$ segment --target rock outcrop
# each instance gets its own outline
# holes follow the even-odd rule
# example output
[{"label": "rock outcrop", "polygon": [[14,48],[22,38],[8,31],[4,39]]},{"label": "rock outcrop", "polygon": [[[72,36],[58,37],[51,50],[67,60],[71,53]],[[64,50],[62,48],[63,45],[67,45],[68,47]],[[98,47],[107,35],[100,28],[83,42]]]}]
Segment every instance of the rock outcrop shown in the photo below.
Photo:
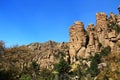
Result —
[{"label": "rock outcrop", "polygon": [[34,52],[34,56],[33,60],[37,62],[39,64],[40,64],[41,69],[42,68],[53,69],[55,63],[58,63],[60,59],[60,57],[64,55],[64,59],[67,61],[69,57],[68,52],[69,54],[69,44],[64,42],[63,43],[59,43],[52,41],[47,41],[49,42],[41,43],[33,43],[28,45],[27,47],[30,49]]},{"label": "rock outcrop", "polygon": [[[75,62],[76,61],[80,58],[87,58],[92,55],[93,56],[97,53],[99,53],[100,52],[102,48],[109,46],[110,46],[112,51],[118,51],[119,49],[118,45],[117,44],[119,41],[120,43],[120,33],[119,35],[120,29],[120,14],[118,15],[116,15],[112,13],[110,13],[110,17],[106,17],[108,16],[103,12],[99,12],[101,13],[96,13],[96,23],[95,27],[94,24],[89,24],[86,30],[84,28],[84,24],[82,22],[76,21],[73,26],[70,27],[70,47],[69,51],[70,53],[70,57],[71,63]],[[120,8],[119,9],[120,11]]]},{"label": "rock outcrop", "polygon": [[[3,59],[5,59],[3,63],[5,63],[5,61],[9,61],[7,63],[14,61],[12,62],[17,65],[22,66],[21,70],[21,72],[23,68],[28,65],[33,61],[35,61],[39,64],[41,68],[53,69],[54,65],[54,64],[58,63],[62,56],[66,61],[68,61],[72,63],[77,62],[79,63],[78,59],[87,60],[90,56],[94,56],[94,55],[99,53],[102,49],[108,46],[110,46],[111,50],[114,51],[120,51],[120,7],[117,9],[119,10],[119,14],[117,15],[110,13],[110,17],[106,17],[108,16],[103,12],[96,13],[96,25],[92,24],[89,24],[87,28],[85,30],[83,22],[79,21],[74,22],[74,24],[70,27],[69,31],[70,35],[70,39],[69,42],[58,43],[53,41],[49,41],[44,43],[32,43],[26,46],[22,46],[5,49],[3,44],[4,43],[0,42],[0,55],[3,54]],[[89,66],[90,66],[90,62],[87,62],[83,61]],[[104,67],[104,64],[100,64],[99,67]],[[0,66],[2,65],[4,64],[0,64]],[[5,56],[4,54],[5,52]]]},{"label": "rock outcrop", "polygon": [[84,56],[84,52],[86,44],[86,40],[87,36],[86,38],[86,33],[84,29],[84,24],[81,22],[75,22],[73,26],[70,27],[70,51],[69,49],[70,53],[70,57],[71,61],[72,62],[76,61],[76,57],[80,57]]},{"label": "rock outcrop", "polygon": [[15,46],[8,48],[6,48],[4,42],[0,40],[0,80],[20,80],[24,78],[26,79],[37,80],[39,79],[44,80],[73,80],[120,80],[120,28],[120,5],[118,9],[119,10],[119,14],[117,15],[111,12],[109,17],[103,12],[96,13],[96,24],[89,24],[85,30],[83,22],[79,21],[74,22],[74,23],[70,28],[69,30],[70,36],[69,42],[65,42],[59,43],[52,41],[41,43],[38,42],[20,46]]}]

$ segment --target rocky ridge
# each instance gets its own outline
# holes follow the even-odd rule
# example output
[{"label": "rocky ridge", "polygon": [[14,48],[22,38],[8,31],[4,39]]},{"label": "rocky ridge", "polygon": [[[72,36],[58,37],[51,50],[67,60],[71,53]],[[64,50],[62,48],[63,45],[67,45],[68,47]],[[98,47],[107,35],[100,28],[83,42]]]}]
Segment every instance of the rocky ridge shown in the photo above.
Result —
[{"label": "rocky ridge", "polygon": [[[119,59],[120,51],[120,7],[117,9],[119,10],[119,14],[116,15],[111,12],[109,17],[103,12],[96,13],[96,25],[92,24],[89,24],[87,28],[85,30],[83,22],[79,21],[75,21],[73,25],[70,27],[69,32],[70,37],[69,42],[58,43],[53,41],[49,41],[44,43],[38,43],[40,42],[32,43],[27,45],[21,46],[15,46],[11,48],[5,48],[4,43],[0,41],[0,70],[1,72],[8,71],[8,73],[12,71],[13,71],[11,76],[13,76],[17,79],[10,79],[13,80],[19,80],[16,78],[21,77],[21,73],[25,73],[28,72],[31,76],[31,72],[29,72],[31,68],[31,65],[33,62],[35,67],[39,65],[40,68],[39,73],[41,73],[42,69],[44,72],[44,69],[49,70],[52,75],[52,70],[54,70],[54,65],[59,63],[61,58],[65,60],[69,64],[71,68],[69,72],[74,72],[77,68],[76,64],[79,65],[80,65],[81,70],[79,70],[82,74],[86,74],[85,77],[85,78],[90,75],[90,77],[96,77],[98,74],[98,77],[102,75],[103,73],[103,69],[105,73],[104,72],[103,78],[105,74],[109,74],[105,69],[106,67],[108,71],[108,68],[112,70],[111,71],[109,70],[111,73],[113,70],[118,76],[119,78],[119,74],[117,74],[119,71],[120,74],[119,62],[120,58]],[[83,80],[87,80],[85,79],[80,79]],[[87,75],[87,71],[89,72]],[[101,79],[99,80],[103,80],[105,79]],[[92,58],[92,59],[89,58],[93,57]],[[83,77],[85,76],[83,75],[82,75]],[[109,55],[107,54],[110,53]],[[108,56],[103,56],[106,55]],[[35,64],[37,63],[38,65]],[[115,65],[114,67],[112,66]],[[94,71],[94,76],[93,74]],[[111,54],[110,52],[111,50]],[[15,72],[16,70],[16,74]],[[89,76],[88,79],[89,80]]]},{"label": "rocky ridge", "polygon": [[111,12],[109,17],[103,12],[98,12],[100,13],[96,13],[96,25],[93,24],[89,24],[85,31],[83,22],[77,21],[71,26],[69,30],[70,38],[69,42],[58,43],[51,41],[49,41],[45,43],[34,43],[27,45],[28,48],[32,50],[35,54],[35,58],[34,56],[33,60],[37,61],[38,64],[41,64],[42,67],[47,68],[53,68],[53,64],[59,62],[59,59],[55,56],[58,56],[61,51],[64,55],[64,59],[67,60],[65,61],[70,60],[71,63],[73,63],[80,59],[81,58],[85,59],[91,57],[89,56],[93,56],[98,53],[104,48],[108,46],[110,46],[112,51],[119,51],[120,49],[118,43],[120,43],[120,36],[119,32],[120,24],[120,14],[116,15]]},{"label": "rocky ridge", "polygon": [[118,45],[118,44],[120,41],[120,36],[119,32],[120,24],[120,14],[116,15],[112,13],[110,13],[110,17],[106,17],[108,16],[103,12],[99,12],[101,13],[96,13],[96,25],[92,24],[89,24],[86,30],[84,29],[84,25],[83,23],[78,21],[74,23],[74,25],[70,27],[70,50],[69,48],[71,63],[72,63],[76,61],[80,58],[90,58],[88,57],[93,56],[97,53],[100,52],[102,48],[109,46],[110,46],[112,51],[119,51],[120,49]]},{"label": "rocky ridge", "polygon": [[41,43],[32,43],[26,46],[34,52],[34,56],[36,56],[32,59],[35,61],[39,64],[40,64],[42,68],[53,69],[54,65],[53,67],[53,64],[58,63],[61,56],[64,56],[64,58],[66,61],[69,57],[69,44],[64,42],[63,43],[59,43],[52,41],[47,41],[49,42]]}]

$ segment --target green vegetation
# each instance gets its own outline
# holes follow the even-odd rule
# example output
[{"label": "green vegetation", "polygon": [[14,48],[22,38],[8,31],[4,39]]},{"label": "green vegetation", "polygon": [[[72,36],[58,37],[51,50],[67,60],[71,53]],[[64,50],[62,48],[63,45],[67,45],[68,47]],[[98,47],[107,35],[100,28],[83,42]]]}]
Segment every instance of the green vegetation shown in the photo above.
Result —
[{"label": "green vegetation", "polygon": [[90,63],[91,66],[87,69],[86,73],[91,75],[93,77],[97,76],[99,73],[98,65],[101,61],[100,62],[100,58],[99,54],[96,54],[95,56],[91,58],[91,65]]},{"label": "green vegetation", "polygon": [[60,62],[54,66],[56,68],[54,68],[56,72],[57,70],[59,77],[60,80],[62,80],[68,77],[69,72],[71,68],[69,64],[68,65],[68,61],[67,63],[62,57],[60,61]]},{"label": "green vegetation", "polygon": [[39,75],[39,70],[40,66],[35,62],[37,61],[32,61],[31,66],[30,64],[30,68],[32,72],[31,75],[32,73],[32,78],[35,80],[36,80],[38,75]]},{"label": "green vegetation", "polygon": [[113,52],[109,54],[110,55],[105,56],[101,59],[103,63],[104,61],[108,66],[104,68],[101,70],[100,71],[100,72],[97,76],[97,80],[106,80],[104,79],[109,80],[120,80],[120,52]]},{"label": "green vegetation", "polygon": [[[37,80],[68,80],[77,78],[79,80],[92,80],[96,78],[96,80],[118,80],[120,79],[119,75],[120,77],[120,53],[113,53],[115,52],[110,53],[111,50],[109,46],[102,49],[100,53],[96,53],[93,57],[92,55],[89,59],[79,59],[79,63],[77,63],[75,69],[72,70],[72,65],[74,64],[69,64],[69,62],[64,59],[64,55],[65,56],[63,52],[59,52],[59,56],[55,55],[60,59],[58,63],[54,64],[54,68],[52,69],[40,68],[40,64],[39,64],[35,61],[31,59],[34,58],[30,55],[33,54],[31,50],[24,46],[15,46],[11,48],[6,48],[5,49],[4,44],[2,41],[3,44],[0,44],[2,49],[4,53],[3,55],[0,55],[0,80],[32,80],[30,79]],[[103,69],[98,68],[98,64],[100,64],[101,63],[106,63],[107,65],[106,67],[102,68]],[[91,62],[89,66],[82,62],[86,60]]]},{"label": "green vegetation", "polygon": [[42,69],[40,68],[40,64],[37,64],[37,62],[33,60],[32,61],[33,57],[34,52],[33,52],[25,46],[14,46],[10,48],[5,48],[4,44],[5,43],[1,41],[0,44],[0,50],[4,52],[4,54],[2,55],[0,55],[0,80],[32,80],[30,79],[37,80],[62,80],[66,74],[68,74],[70,69],[71,69],[69,64],[68,63],[68,62],[63,59],[65,55],[64,54],[63,52],[59,52],[59,55],[58,56],[56,55],[58,57],[58,61],[60,59],[59,63],[56,63],[56,67],[54,69],[50,70],[46,68]]},{"label": "green vegetation", "polygon": [[98,46],[101,47],[102,47],[102,44],[99,42]]},{"label": "green vegetation", "polygon": [[108,26],[107,24],[108,28],[115,30],[117,33],[120,33],[120,27],[116,24],[118,23],[113,22],[109,22]]},{"label": "green vegetation", "polygon": [[107,47],[105,47],[98,55],[98,52],[95,56],[91,56],[90,61],[91,59],[91,65],[90,63],[91,66],[87,69],[86,73],[91,75],[93,77],[97,76],[100,72],[100,70],[98,68],[98,63],[99,65],[102,61],[101,62],[102,57],[106,56],[110,53],[111,49],[109,46]]},{"label": "green vegetation", "polygon": [[25,74],[21,76],[20,79],[21,80],[31,80],[31,79],[30,75],[25,75]]}]

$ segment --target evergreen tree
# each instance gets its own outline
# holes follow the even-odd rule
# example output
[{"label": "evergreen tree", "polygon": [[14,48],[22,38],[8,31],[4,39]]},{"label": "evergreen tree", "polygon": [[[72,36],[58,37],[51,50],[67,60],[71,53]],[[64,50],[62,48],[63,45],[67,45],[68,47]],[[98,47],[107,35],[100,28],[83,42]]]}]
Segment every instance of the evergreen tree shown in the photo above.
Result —
[{"label": "evergreen tree", "polygon": [[68,77],[65,75],[68,75],[69,71],[71,68],[69,64],[68,65],[68,61],[67,63],[62,57],[59,63],[55,65],[55,70],[58,72],[60,80],[64,80],[66,78],[64,77]]}]

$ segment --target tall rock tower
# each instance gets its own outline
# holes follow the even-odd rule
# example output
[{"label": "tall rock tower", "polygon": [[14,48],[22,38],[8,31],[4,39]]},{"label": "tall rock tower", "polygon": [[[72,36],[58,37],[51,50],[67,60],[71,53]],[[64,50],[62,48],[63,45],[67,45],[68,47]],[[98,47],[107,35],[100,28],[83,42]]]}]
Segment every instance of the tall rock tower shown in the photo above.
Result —
[{"label": "tall rock tower", "polygon": [[82,57],[85,53],[86,39],[86,34],[84,28],[84,24],[81,22],[76,21],[73,26],[70,27],[70,59],[71,63],[75,62],[77,58],[78,57]]},{"label": "tall rock tower", "polygon": [[107,18],[107,15],[105,13],[101,12],[99,13],[97,13],[96,16],[96,30],[99,42],[100,43],[101,43],[103,47],[105,47],[110,46],[113,50],[115,48],[115,44],[117,40],[116,36],[117,37],[116,31],[115,30],[111,28],[112,27],[117,27],[111,24],[111,26],[110,28],[109,26],[108,28],[108,23],[110,26],[110,21],[112,21],[113,24],[113,22],[116,23],[115,15],[112,13],[110,14],[110,18]]},{"label": "tall rock tower", "polygon": [[99,13],[97,13],[96,16],[96,30],[99,42],[100,43],[105,47],[108,46],[109,43],[105,43],[109,41],[106,41],[107,31],[107,22],[108,24],[107,19],[107,15],[105,13],[101,12]]},{"label": "tall rock tower", "polygon": [[120,32],[117,31],[120,31],[120,7],[117,9],[119,10],[119,14],[117,15],[116,15],[112,13],[110,13],[110,17],[106,17],[108,16],[103,12],[96,13],[96,23],[95,27],[94,24],[89,24],[87,29],[85,31],[84,26],[85,25],[81,22],[78,22],[78,21],[74,23],[74,25],[70,27],[70,42],[69,40],[70,49],[69,47],[70,59],[71,63],[75,62],[76,61],[80,58],[90,58],[88,57],[93,56],[101,51],[101,49],[106,48],[104,47],[110,46],[112,52],[113,51],[118,51],[120,49],[118,45],[118,42],[120,42]]},{"label": "tall rock tower", "polygon": [[96,26],[102,29],[106,29],[107,25],[107,15],[103,12],[99,12],[101,13],[96,13]]}]

